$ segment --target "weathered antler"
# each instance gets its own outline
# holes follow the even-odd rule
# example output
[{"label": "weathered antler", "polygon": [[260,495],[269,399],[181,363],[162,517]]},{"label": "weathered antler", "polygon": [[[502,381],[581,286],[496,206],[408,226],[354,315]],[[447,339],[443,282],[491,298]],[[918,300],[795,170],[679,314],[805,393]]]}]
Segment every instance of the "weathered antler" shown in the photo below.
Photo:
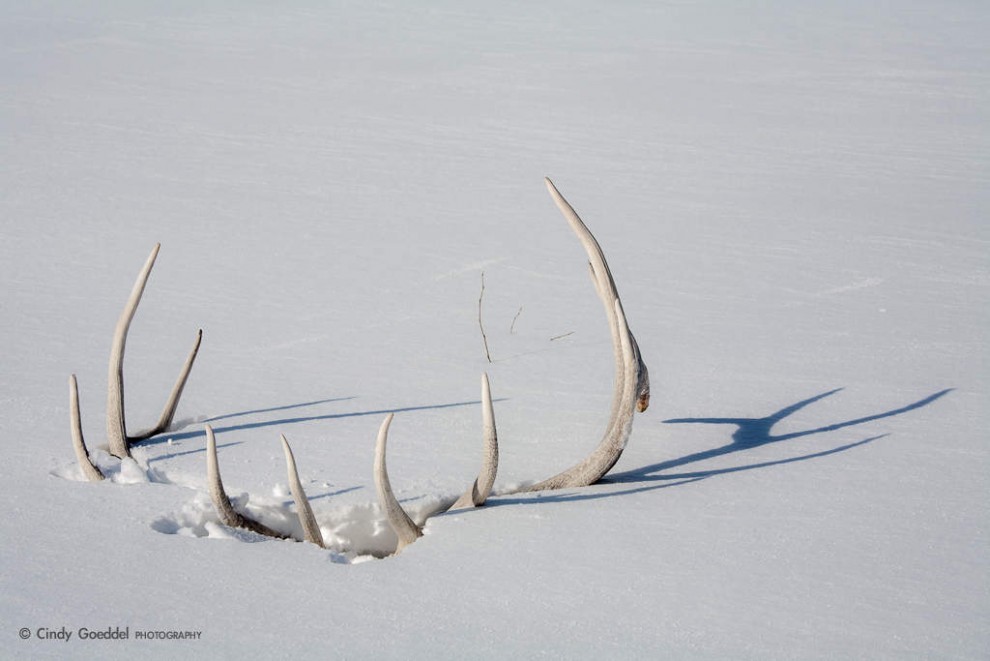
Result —
[{"label": "weathered antler", "polygon": [[[392,491],[386,465],[387,434],[394,415],[389,413],[380,427],[376,445],[374,467],[374,476],[380,505],[399,540],[395,553],[399,552],[422,535],[422,528],[413,521],[401,506]],[[498,455],[497,435],[489,383],[487,375],[482,375],[482,402],[484,458],[481,470],[471,487],[445,511],[481,506],[489,496],[497,473]]]},{"label": "weathered antler", "polygon": [[198,331],[193,347],[170,394],[158,423],[154,427],[135,436],[127,436],[124,407],[123,364],[124,353],[128,330],[143,293],[160,248],[160,244],[156,244],[145,263],[133,287],[128,300],[115,328],[108,371],[108,386],[106,422],[109,447],[111,454],[121,458],[130,456],[129,445],[134,442],[148,438],[164,431],[169,427],[174,416],[179,399],[199,349],[202,337],[202,330]]},{"label": "weathered antler", "polygon": [[478,477],[470,487],[447,511],[480,506],[484,504],[491,492],[496,476],[498,465],[498,449],[497,434],[489,382],[487,374],[483,374],[481,378],[482,398],[482,410],[484,453],[483,464]]},{"label": "weathered antler", "polygon": [[302,526],[305,540],[325,548],[324,540],[320,529],[316,521],[306,495],[300,482],[293,454],[284,434],[280,436],[286,461],[289,486],[296,505],[298,517]]},{"label": "weathered antler", "polygon": [[[241,528],[263,535],[280,539],[294,539],[289,535],[276,531],[234,509],[225,491],[219,473],[215,435],[211,425],[205,425],[207,440],[207,477],[210,496],[221,522],[228,526]],[[298,517],[304,533],[304,540],[325,548],[325,543],[299,478],[292,451],[283,433],[280,437],[286,461],[289,486],[296,505]]]},{"label": "weathered antler", "polygon": [[618,460],[629,438],[634,411],[645,411],[649,404],[650,390],[648,369],[642,360],[638,346],[626,323],[619,296],[605,257],[596,239],[571,206],[563,197],[550,180],[546,179],[546,184],[552,198],[580,240],[588,255],[593,283],[605,309],[611,331],[615,361],[615,380],[610,419],[604,436],[595,451],[580,463],[555,476],[521,489],[522,492],[585,486],[595,483],[609,471]]},{"label": "weathered antler", "polygon": [[[161,416],[156,426],[135,436],[127,436],[124,416],[123,359],[127,333],[160,248],[160,244],[156,244],[138,276],[126,305],[117,323],[113,339],[109,367],[106,421],[109,449],[112,454],[120,458],[130,457],[129,447],[130,443],[149,438],[168,429],[174,417],[179,400],[201,344],[202,330],[198,330],[193,347],[171,392]],[[76,380],[74,374],[70,380],[70,423],[75,451],[84,475],[92,481],[103,479],[103,475],[90,461],[83,438]]]},{"label": "weathered antler", "polygon": [[374,462],[374,477],[380,504],[391,526],[398,537],[398,543],[395,553],[399,552],[406,546],[412,543],[422,535],[422,529],[416,524],[412,520],[400,505],[392,490],[386,467],[386,450],[388,429],[394,417],[394,413],[389,413],[384,420],[380,428],[377,438]]},{"label": "weathered antler", "polygon": [[73,373],[69,378],[70,400],[70,424],[73,444],[77,459],[84,475],[89,481],[102,481],[105,476],[90,460],[83,436],[79,406],[78,388],[76,377]]},{"label": "weathered antler", "polygon": [[289,538],[289,535],[278,532],[234,510],[222,484],[218,466],[215,435],[211,426],[207,424],[205,428],[207,439],[207,471],[208,489],[210,496],[221,522],[228,526],[245,529],[263,535],[283,539]]}]

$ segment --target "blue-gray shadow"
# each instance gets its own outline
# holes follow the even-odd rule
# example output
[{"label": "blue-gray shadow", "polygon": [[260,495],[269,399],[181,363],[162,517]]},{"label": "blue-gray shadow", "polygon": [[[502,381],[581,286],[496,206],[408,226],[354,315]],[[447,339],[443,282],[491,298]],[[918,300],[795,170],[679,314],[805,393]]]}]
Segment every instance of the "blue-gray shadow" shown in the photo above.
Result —
[{"label": "blue-gray shadow", "polygon": [[[202,447],[191,450],[187,450],[176,452],[171,452],[155,457],[151,457],[147,458],[147,463],[150,464],[156,462],[169,460],[178,457],[201,453],[205,451],[205,447]],[[218,442],[217,447],[218,451],[222,449],[236,446],[242,444],[244,441],[234,441],[221,444]]]},{"label": "blue-gray shadow", "polygon": [[355,399],[355,396],[331,398],[300,403],[251,410],[215,416],[202,421],[206,423],[212,423],[221,420],[245,416],[300,408]]},{"label": "blue-gray shadow", "polygon": [[729,424],[737,427],[726,445],[624,472],[607,475],[598,484],[622,484],[639,485],[621,491],[571,492],[536,492],[523,497],[493,497],[485,505],[493,506],[581,501],[628,495],[694,483],[714,476],[800,462],[834,455],[874,442],[888,435],[880,434],[825,450],[782,459],[707,470],[668,472],[685,465],[770,444],[837,430],[906,413],[928,405],[949,393],[953,389],[942,390],[905,406],[871,415],[798,432],[774,435],[771,429],[779,422],[810,404],[817,402],[842,390],[838,388],[807,398],[767,416],[756,418],[680,418],[665,420],[664,424]]},{"label": "blue-gray shadow", "polygon": [[[225,433],[260,428],[284,426],[308,422],[358,417],[443,409],[481,405],[481,400],[466,401],[449,403],[341,413],[291,417],[217,427],[213,427],[214,434],[218,436]],[[166,432],[135,444],[134,447],[146,447],[168,442],[176,442],[196,438],[205,438],[205,430],[201,428],[196,430]],[[353,397],[345,397],[258,410],[258,412],[275,411],[325,403],[353,399]],[[251,414],[253,410],[238,413],[216,416],[207,421],[224,419]],[[205,451],[205,447],[183,453],[183,454]],[[496,402],[505,400],[505,398],[492,400]]]},{"label": "blue-gray shadow", "polygon": [[800,401],[767,416],[756,418],[680,418],[665,420],[664,424],[702,424],[733,425],[737,428],[732,434],[730,442],[726,445],[627,471],[610,475],[603,481],[616,483],[667,480],[701,479],[717,475],[797,462],[832,455],[870,443],[887,435],[882,434],[827,450],[774,461],[727,468],[698,471],[670,473],[669,471],[685,465],[735,453],[770,444],[837,430],[903,414],[927,406],[949,393],[952,389],[944,389],[905,406],[879,413],[803,431],[776,435],[771,432],[775,425],[796,412],[813,403],[840,392],[843,388],[837,388]]}]

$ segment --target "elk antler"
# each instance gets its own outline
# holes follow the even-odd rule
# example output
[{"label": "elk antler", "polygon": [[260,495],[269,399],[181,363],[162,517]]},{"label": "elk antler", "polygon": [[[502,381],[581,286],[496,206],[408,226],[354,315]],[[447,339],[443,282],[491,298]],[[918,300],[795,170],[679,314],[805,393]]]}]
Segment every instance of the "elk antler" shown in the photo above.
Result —
[{"label": "elk antler", "polygon": [[[404,547],[412,543],[422,535],[422,528],[413,521],[401,506],[392,491],[386,465],[387,434],[394,415],[390,412],[381,425],[377,439],[374,464],[374,476],[380,505],[399,540],[395,553],[399,553]],[[483,465],[479,474],[471,488],[449,507],[445,511],[483,505],[490,493],[497,472],[498,456],[497,435],[489,383],[487,375],[482,374],[482,398],[483,436],[485,451]]]},{"label": "elk antler", "polygon": [[284,434],[281,434],[281,439],[286,461],[289,486],[296,504],[298,516],[303,528],[305,540],[325,549],[325,545],[321,531],[316,521],[306,495],[300,482],[293,454]]},{"label": "elk antler", "polygon": [[215,436],[212,427],[208,425],[204,425],[207,437],[207,471],[208,489],[213,503],[221,522],[228,526],[242,528],[263,535],[283,539],[289,538],[289,536],[275,531],[261,523],[241,514],[234,509],[227,496],[221,480],[218,465]]},{"label": "elk antler", "polygon": [[545,181],[552,198],[578,237],[587,252],[593,283],[605,309],[611,331],[615,361],[615,380],[610,419],[603,438],[594,452],[581,462],[555,476],[521,489],[523,492],[585,486],[595,483],[609,471],[618,460],[629,438],[634,411],[643,412],[649,406],[650,390],[648,370],[641,357],[638,345],[626,323],[618,292],[601,248],[596,239],[571,206],[547,177]]},{"label": "elk antler", "polygon": [[496,476],[498,464],[498,444],[489,382],[487,374],[481,376],[484,455],[482,469],[473,484],[447,511],[480,506],[484,504],[491,492]]},{"label": "elk antler", "polygon": [[130,456],[129,447],[131,443],[149,438],[167,429],[173,419],[179,399],[199,349],[202,337],[202,330],[198,331],[193,347],[170,394],[158,423],[154,427],[135,436],[127,436],[124,408],[123,366],[124,353],[128,330],[143,293],[160,248],[160,244],[156,244],[146,261],[133,287],[128,300],[115,328],[108,371],[107,415],[106,420],[108,439],[111,454],[121,458]]},{"label": "elk antler", "polygon": [[[207,439],[207,477],[210,496],[221,522],[228,526],[242,528],[266,536],[282,539],[292,539],[290,535],[280,533],[249,517],[234,510],[225,491],[220,477],[217,458],[215,434],[211,426],[207,424],[205,428]],[[286,460],[289,486],[296,505],[298,518],[302,526],[305,540],[326,548],[320,529],[316,521],[300,481],[292,451],[283,433],[281,440]]]},{"label": "elk antler", "polygon": [[394,417],[394,413],[389,413],[384,420],[380,428],[377,438],[374,462],[374,477],[380,504],[389,522],[399,539],[395,553],[399,552],[406,546],[412,543],[422,535],[422,529],[414,523],[398,502],[391,488],[386,465],[386,450],[388,429]]},{"label": "elk antler", "polygon": [[72,374],[69,379],[70,399],[70,422],[73,444],[77,459],[85,477],[91,481],[102,481],[105,476],[90,460],[83,436],[79,406],[79,400],[76,376]]},{"label": "elk antler", "polygon": [[[106,421],[109,449],[112,454],[120,458],[130,457],[129,444],[146,439],[168,429],[174,417],[179,400],[201,344],[202,330],[198,330],[193,347],[170,394],[160,418],[156,426],[135,436],[127,436],[124,416],[123,359],[128,329],[135,313],[161,245],[156,244],[138,276],[126,305],[117,323],[113,339],[109,367]],[[91,462],[83,440],[78,400],[78,389],[74,374],[70,380],[70,426],[72,431],[74,447],[81,467],[87,478],[94,480],[102,479],[102,475]]]}]

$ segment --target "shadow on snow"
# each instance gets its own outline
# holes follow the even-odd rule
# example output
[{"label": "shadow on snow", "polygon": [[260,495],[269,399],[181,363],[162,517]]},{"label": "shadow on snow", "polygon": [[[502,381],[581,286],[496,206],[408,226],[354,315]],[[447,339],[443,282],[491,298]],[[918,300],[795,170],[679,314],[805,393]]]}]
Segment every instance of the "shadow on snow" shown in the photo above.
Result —
[{"label": "shadow on snow", "polygon": [[732,425],[737,428],[726,445],[627,471],[607,475],[598,484],[641,484],[627,490],[592,493],[568,493],[544,492],[521,498],[502,498],[489,503],[493,505],[521,504],[539,502],[562,502],[596,499],[638,493],[696,482],[713,476],[792,463],[834,455],[884,438],[887,434],[877,435],[830,449],[783,459],[708,470],[671,472],[686,465],[736,453],[771,444],[833,431],[903,414],[929,405],[953,390],[944,389],[903,407],[863,417],[802,431],[776,435],[771,432],[775,425],[805,407],[841,391],[841,387],[800,401],[767,416],[756,418],[678,418],[662,421],[666,424],[701,424]]},{"label": "shadow on snow", "polygon": [[[288,425],[308,422],[346,418],[443,409],[470,406],[476,406],[482,404],[479,400],[416,406],[387,409],[291,417],[213,427],[214,433],[218,436],[224,433],[253,429]],[[195,424],[199,425],[232,418],[262,413],[279,411],[353,399],[355,397],[340,397],[282,406],[246,411],[215,416]],[[165,443],[206,437],[205,430],[201,428],[196,430],[166,432],[135,444],[134,447],[148,447]],[[205,445],[199,448],[160,456],[148,460],[153,461],[205,451]]]}]

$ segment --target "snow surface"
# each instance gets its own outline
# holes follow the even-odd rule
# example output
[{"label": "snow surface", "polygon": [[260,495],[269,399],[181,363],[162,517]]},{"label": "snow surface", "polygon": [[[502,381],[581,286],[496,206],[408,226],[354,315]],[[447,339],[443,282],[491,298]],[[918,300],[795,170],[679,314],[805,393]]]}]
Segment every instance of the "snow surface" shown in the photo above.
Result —
[{"label": "snow surface", "polygon": [[[986,658],[990,649],[990,371],[987,364],[990,291],[990,15],[986,2],[712,2],[292,3],[0,2],[0,311],[2,435],[6,460],[0,496],[0,657],[22,658]],[[605,484],[560,492],[496,497],[483,509],[431,518],[424,537],[395,558],[377,559],[394,541],[375,504],[371,468],[375,432],[386,412],[397,411],[388,452],[393,485],[409,511],[419,514],[466,489],[481,463],[479,374],[490,373],[502,450],[496,490],[550,476],[593,449],[608,418],[612,362],[608,332],[578,244],[543,189],[542,176],[551,175],[603,245],[653,381],[652,407],[637,417],[629,447]],[[102,452],[106,366],[113,326],[144,258],[158,240],[164,245],[130,334],[125,369],[130,428],[153,424],[198,327],[205,339],[172,431],[142,444],[123,465]],[[205,495],[204,420],[217,429],[221,469],[232,498],[286,528],[294,525],[278,434],[288,436],[318,519],[333,548],[261,539],[219,525]],[[84,430],[111,481],[83,483],[70,446],[66,380],[79,377]],[[38,629],[119,628],[133,631],[129,641],[37,640]],[[136,630],[201,630],[200,640],[133,640]],[[485,272],[484,323],[494,363],[486,361],[477,319],[481,272]]]}]

